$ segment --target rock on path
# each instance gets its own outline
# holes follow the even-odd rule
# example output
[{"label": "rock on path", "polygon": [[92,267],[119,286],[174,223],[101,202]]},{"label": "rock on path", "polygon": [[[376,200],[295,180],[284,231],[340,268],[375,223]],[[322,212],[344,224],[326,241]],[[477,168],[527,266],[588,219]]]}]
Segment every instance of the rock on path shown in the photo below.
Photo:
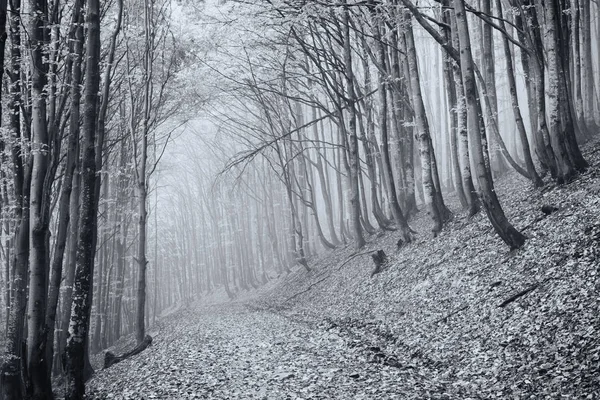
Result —
[{"label": "rock on path", "polygon": [[409,392],[414,392],[405,376],[408,371],[371,362],[359,352],[348,346],[348,342],[335,333],[322,329],[313,328],[266,311],[252,311],[239,304],[229,304],[181,311],[163,321],[155,331],[153,345],[141,354],[99,372],[88,384],[88,398],[100,399],[375,399],[410,398]]}]

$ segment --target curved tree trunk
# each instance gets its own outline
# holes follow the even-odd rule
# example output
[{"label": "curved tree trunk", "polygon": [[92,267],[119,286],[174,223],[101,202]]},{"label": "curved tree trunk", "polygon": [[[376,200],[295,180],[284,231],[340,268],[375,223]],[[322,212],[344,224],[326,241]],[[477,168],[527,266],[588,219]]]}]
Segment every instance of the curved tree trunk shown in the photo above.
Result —
[{"label": "curved tree trunk", "polygon": [[524,243],[526,238],[512,226],[506,217],[500,204],[495,191],[490,171],[484,157],[486,130],[482,120],[481,105],[478,100],[473,61],[470,49],[470,40],[466,14],[463,0],[453,0],[456,16],[458,34],[461,48],[460,54],[461,68],[467,102],[470,133],[471,156],[476,169],[479,187],[483,204],[489,219],[497,233],[511,249],[520,248]]},{"label": "curved tree trunk", "polygon": [[[517,92],[517,88],[513,65],[512,56],[509,42],[506,36],[502,34],[502,39],[505,57],[511,102],[519,136],[524,156],[526,168],[530,179],[535,187],[539,187],[543,185],[543,183],[536,170],[534,165],[526,132],[518,101]],[[506,30],[504,20],[503,20],[501,0],[496,0],[496,5],[499,18],[499,25],[501,28]]]}]

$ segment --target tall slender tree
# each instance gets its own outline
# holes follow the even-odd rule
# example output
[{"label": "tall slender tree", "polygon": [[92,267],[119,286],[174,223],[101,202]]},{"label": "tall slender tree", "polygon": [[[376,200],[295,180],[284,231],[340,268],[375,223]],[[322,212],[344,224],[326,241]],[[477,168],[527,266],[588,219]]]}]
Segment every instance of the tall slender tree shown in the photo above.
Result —
[{"label": "tall slender tree", "polygon": [[85,73],[86,79],[84,88],[85,92],[83,112],[81,178],[81,209],[79,223],[76,257],[76,265],[70,323],[66,348],[65,367],[66,382],[65,395],[66,400],[77,400],[82,399],[85,392],[84,379],[85,356],[88,337],[92,299],[92,282],[95,252],[94,244],[95,228],[95,218],[98,208],[98,201],[95,190],[96,174],[96,150],[95,146],[97,125],[98,101],[100,85],[100,0],[87,0],[86,17],[87,32]]}]

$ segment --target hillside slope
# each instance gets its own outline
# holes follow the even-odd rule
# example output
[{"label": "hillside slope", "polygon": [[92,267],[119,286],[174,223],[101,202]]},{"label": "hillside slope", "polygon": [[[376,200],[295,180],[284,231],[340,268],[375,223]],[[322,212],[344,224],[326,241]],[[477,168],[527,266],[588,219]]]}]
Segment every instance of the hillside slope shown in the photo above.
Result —
[{"label": "hillside slope", "polygon": [[[459,213],[437,238],[431,238],[428,216],[422,215],[410,223],[419,234],[415,242],[396,250],[397,234],[391,233],[371,238],[367,247],[359,252],[348,246],[311,260],[312,271],[300,267],[258,291],[240,293],[236,301],[229,301],[222,292],[167,314],[149,330],[155,340],[150,348],[108,369],[98,371],[88,385],[88,399],[360,399],[600,399],[600,142],[587,145],[585,154],[593,167],[570,184],[533,190],[524,179],[512,175],[499,180],[498,191],[509,217],[530,238],[521,250],[510,252],[493,231],[483,212],[469,220]],[[373,263],[369,254],[382,248],[391,258],[386,269],[371,277]],[[114,351],[119,353],[132,346],[132,337],[123,339]],[[559,208],[548,216],[540,211],[543,204]]]},{"label": "hillside slope", "polygon": [[[350,247],[329,253],[314,261],[312,272],[299,269],[275,284],[253,303],[254,307],[271,310],[343,335],[349,343],[363,347],[365,359],[409,370],[405,377],[414,383],[414,393],[423,398],[600,398],[600,168],[600,145],[596,142],[587,145],[584,154],[593,166],[573,182],[562,186],[550,185],[541,190],[532,189],[526,180],[514,175],[499,180],[497,189],[509,219],[530,238],[523,248],[513,252],[497,237],[483,211],[470,220],[459,213],[437,238],[430,238],[428,218],[422,215],[410,224],[420,233],[415,242],[396,250],[397,234],[391,233],[371,240],[367,247],[359,252]],[[373,264],[370,253],[381,248],[390,256],[389,267],[370,279]],[[542,205],[556,206],[559,210],[547,216],[541,211]]]}]

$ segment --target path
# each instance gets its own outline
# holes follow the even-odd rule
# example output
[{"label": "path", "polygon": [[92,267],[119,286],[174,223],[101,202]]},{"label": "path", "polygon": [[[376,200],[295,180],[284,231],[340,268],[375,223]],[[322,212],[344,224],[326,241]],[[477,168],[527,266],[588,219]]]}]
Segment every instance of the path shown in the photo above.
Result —
[{"label": "path", "polygon": [[399,393],[406,392],[408,383],[403,377],[406,371],[371,361],[362,350],[352,346],[352,341],[326,329],[314,328],[266,311],[250,311],[242,305],[219,305],[195,311],[186,310],[166,320],[155,335],[152,347],[143,353],[99,373],[90,383],[89,391],[93,399],[195,399],[385,399],[398,398]]}]

